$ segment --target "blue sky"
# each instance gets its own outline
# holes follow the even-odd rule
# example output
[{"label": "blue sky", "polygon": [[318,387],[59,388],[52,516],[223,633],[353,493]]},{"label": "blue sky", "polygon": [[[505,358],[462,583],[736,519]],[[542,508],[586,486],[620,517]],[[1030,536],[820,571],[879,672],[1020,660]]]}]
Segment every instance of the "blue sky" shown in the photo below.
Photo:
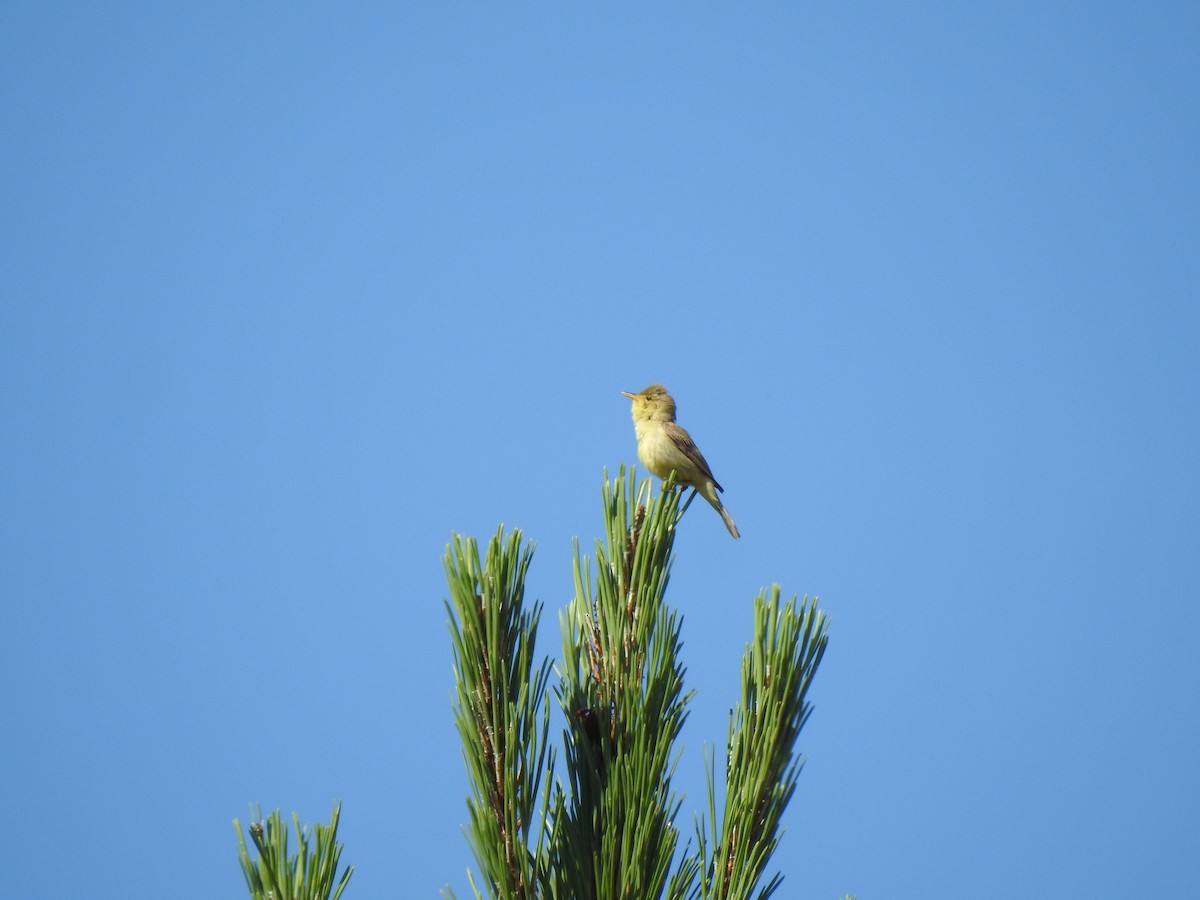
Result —
[{"label": "blue sky", "polygon": [[681,532],[670,598],[681,610],[692,705],[678,777],[686,820],[703,808],[703,743],[723,739],[759,586],[818,596],[833,624],[801,749],[808,758],[777,858],[787,898],[1107,897],[1200,895],[1200,361],[1200,14],[1194,4],[1018,4],[320,5],[15,4],[0,31],[0,290],[1,758],[5,894],[21,898],[244,897],[231,820],[254,802],[321,821],[340,798],[352,898],[433,896],[444,883],[466,892],[465,777],[449,705],[451,674],[441,557],[452,529],[486,539],[502,521],[538,542],[529,590],[548,604],[542,646],[558,653],[557,611],[571,594],[570,541],[598,536],[601,473],[636,458],[626,391],[664,381],[715,471],[744,536],[735,544],[710,509],[693,505]]}]

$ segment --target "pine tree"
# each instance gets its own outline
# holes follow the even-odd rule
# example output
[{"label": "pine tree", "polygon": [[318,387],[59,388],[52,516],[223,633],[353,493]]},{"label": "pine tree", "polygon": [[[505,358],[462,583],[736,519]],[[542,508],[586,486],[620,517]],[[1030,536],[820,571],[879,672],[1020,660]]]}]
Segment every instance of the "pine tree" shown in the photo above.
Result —
[{"label": "pine tree", "polygon": [[[575,596],[561,615],[563,658],[557,681],[551,689],[552,662],[533,655],[543,605],[525,603],[524,586],[533,551],[520,532],[498,529],[481,560],[475,540],[454,535],[445,557],[456,684],[454,709],[470,783],[468,838],[480,871],[480,883],[468,872],[474,896],[509,900],[556,897],[565,900],[768,898],[778,889],[783,875],[764,876],[779,840],[781,815],[794,794],[800,769],[795,743],[812,710],[806,696],[827,643],[827,619],[812,600],[782,602],[778,584],[754,599],[754,630],[743,657],[740,700],[730,714],[724,812],[717,814],[715,758],[708,761],[708,813],[696,821],[694,840],[680,851],[678,817],[683,802],[670,783],[680,752],[676,743],[694,696],[685,689],[681,645],[682,617],[665,602],[677,525],[686,507],[678,490],[653,491],[650,482],[622,469],[603,489],[605,539],[596,541],[594,563],[575,546]],[[564,775],[556,772],[557,754],[550,741],[551,692],[564,716]]]}]

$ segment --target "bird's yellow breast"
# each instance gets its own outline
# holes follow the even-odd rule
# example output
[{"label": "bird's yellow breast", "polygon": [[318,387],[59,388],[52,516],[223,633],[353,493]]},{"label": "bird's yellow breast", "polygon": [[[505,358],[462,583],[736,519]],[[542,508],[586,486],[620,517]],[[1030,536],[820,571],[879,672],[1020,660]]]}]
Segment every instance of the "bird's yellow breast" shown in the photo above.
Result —
[{"label": "bird's yellow breast", "polygon": [[676,472],[677,483],[683,486],[692,483],[686,477],[694,467],[657,422],[638,422],[635,427],[638,441],[638,457],[643,466],[660,479],[667,479],[672,471]]}]

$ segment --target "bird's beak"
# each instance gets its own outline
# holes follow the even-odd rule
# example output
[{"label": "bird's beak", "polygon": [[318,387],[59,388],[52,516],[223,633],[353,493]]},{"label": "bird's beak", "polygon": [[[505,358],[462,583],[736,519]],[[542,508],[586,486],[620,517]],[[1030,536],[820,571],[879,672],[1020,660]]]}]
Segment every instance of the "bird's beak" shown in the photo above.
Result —
[{"label": "bird's beak", "polygon": [[636,395],[630,392],[622,391],[621,394],[632,400],[636,399]]}]

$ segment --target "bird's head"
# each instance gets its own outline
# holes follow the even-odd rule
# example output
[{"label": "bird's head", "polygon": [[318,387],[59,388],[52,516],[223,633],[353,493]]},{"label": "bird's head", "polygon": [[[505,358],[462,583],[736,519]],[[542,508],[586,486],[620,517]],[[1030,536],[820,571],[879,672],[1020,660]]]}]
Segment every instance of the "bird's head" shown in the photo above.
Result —
[{"label": "bird's head", "polygon": [[674,421],[676,412],[675,402],[664,386],[660,384],[653,384],[636,393],[624,392],[621,393],[632,400],[632,414],[635,421],[646,420],[670,422]]}]

